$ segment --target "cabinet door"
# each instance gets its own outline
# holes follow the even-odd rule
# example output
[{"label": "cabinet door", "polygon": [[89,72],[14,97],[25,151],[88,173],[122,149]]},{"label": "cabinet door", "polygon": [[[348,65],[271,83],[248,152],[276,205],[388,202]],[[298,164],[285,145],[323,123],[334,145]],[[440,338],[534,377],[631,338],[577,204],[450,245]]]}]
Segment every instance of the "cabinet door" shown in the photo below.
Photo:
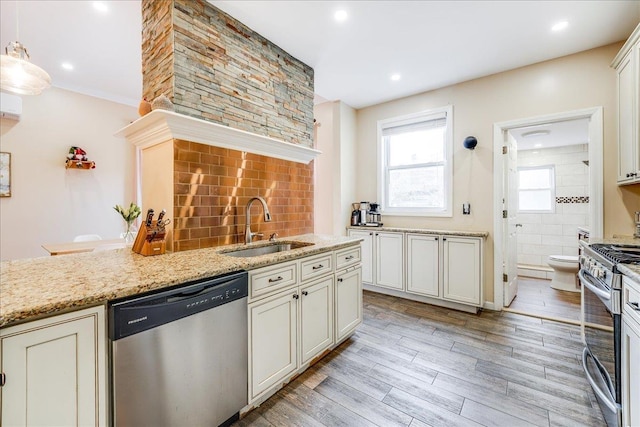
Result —
[{"label": "cabinet door", "polygon": [[361,280],[362,270],[358,266],[355,270],[336,274],[335,296],[336,328],[336,343],[352,332],[362,321],[362,278]]},{"label": "cabinet door", "polygon": [[627,320],[626,314],[623,314],[622,337],[622,363],[623,417],[623,426],[640,426],[640,407],[638,403],[640,399],[640,324],[630,319]]},{"label": "cabinet door", "polygon": [[444,299],[478,306],[481,304],[482,268],[481,243],[481,239],[444,236],[443,239],[443,295]]},{"label": "cabinet door", "polygon": [[89,309],[28,323],[1,331],[1,341],[2,347],[1,368],[6,377],[6,383],[2,388],[2,425],[106,425],[106,345],[104,307]]},{"label": "cabinet door", "polygon": [[297,369],[297,302],[299,297],[297,289],[286,291],[256,303],[249,304],[249,356],[250,402],[262,392],[279,382]]},{"label": "cabinet door", "polygon": [[364,239],[361,243],[362,271],[362,282],[369,284],[373,284],[374,258],[373,232],[354,230],[349,230],[349,235],[352,237],[356,237]]},{"label": "cabinet door", "polygon": [[407,234],[407,292],[436,297],[440,297],[439,262],[439,237],[431,235]]},{"label": "cabinet door", "polygon": [[317,281],[305,286],[301,286],[300,291],[300,318],[301,364],[304,364],[328,348],[333,344],[333,300],[334,278],[332,275],[324,279]]},{"label": "cabinet door", "polygon": [[376,285],[399,290],[403,290],[404,286],[403,280],[404,276],[403,249],[403,233],[395,233],[375,232],[376,246],[375,252],[376,256]]},{"label": "cabinet door", "polygon": [[630,183],[636,178],[632,174],[637,172],[636,160],[638,155],[637,150],[636,128],[638,117],[636,112],[637,88],[636,64],[635,57],[637,53],[632,49],[617,67],[618,102],[618,183]]}]

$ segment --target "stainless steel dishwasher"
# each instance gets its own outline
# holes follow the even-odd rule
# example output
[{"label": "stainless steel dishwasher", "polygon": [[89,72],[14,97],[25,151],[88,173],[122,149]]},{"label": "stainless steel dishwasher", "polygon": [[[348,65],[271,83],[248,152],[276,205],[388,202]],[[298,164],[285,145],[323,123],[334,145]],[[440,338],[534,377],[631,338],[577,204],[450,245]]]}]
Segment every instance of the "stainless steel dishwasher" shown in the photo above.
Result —
[{"label": "stainless steel dishwasher", "polygon": [[110,304],[109,330],[112,352],[112,393],[113,425],[118,426],[212,426],[227,425],[236,420],[239,412],[247,403],[247,342],[247,272],[242,272],[191,283],[173,289]]}]

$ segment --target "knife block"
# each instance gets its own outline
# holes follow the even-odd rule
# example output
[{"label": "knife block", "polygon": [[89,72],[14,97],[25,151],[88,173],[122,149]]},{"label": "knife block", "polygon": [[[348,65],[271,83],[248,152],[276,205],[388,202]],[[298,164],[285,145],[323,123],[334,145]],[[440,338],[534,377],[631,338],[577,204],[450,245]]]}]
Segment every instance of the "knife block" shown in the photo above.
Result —
[{"label": "knife block", "polygon": [[152,221],[151,226],[147,227],[145,223],[142,223],[132,247],[133,251],[144,256],[148,256],[164,254],[166,250],[166,243],[165,239],[166,235],[166,231],[164,226],[158,226],[157,221]]}]

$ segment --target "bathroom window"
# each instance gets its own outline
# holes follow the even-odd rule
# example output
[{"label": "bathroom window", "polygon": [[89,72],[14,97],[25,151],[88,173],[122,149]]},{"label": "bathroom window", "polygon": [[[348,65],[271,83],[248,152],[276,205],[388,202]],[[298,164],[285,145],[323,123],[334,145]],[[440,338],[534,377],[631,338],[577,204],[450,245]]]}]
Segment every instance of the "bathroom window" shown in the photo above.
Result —
[{"label": "bathroom window", "polygon": [[519,189],[518,208],[519,212],[542,213],[553,213],[555,209],[555,170],[553,165],[545,165],[547,166],[524,167],[518,168],[518,191]]},{"label": "bathroom window", "polygon": [[441,216],[452,216],[451,204],[452,196],[452,107],[448,106],[411,115],[378,121],[379,149],[378,195],[381,201],[382,213],[392,215]]}]

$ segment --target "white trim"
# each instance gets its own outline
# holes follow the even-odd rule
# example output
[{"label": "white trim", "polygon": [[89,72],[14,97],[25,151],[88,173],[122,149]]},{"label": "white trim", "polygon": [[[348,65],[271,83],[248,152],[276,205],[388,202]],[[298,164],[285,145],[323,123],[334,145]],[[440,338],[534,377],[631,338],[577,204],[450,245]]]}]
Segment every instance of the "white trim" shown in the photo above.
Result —
[{"label": "white trim", "polygon": [[503,233],[502,229],[503,187],[504,172],[502,157],[502,147],[504,143],[504,132],[515,128],[575,119],[589,119],[589,174],[590,178],[589,187],[589,218],[590,238],[601,238],[603,234],[603,106],[584,109],[495,123],[493,127],[494,153],[494,231],[494,306],[500,310],[502,306],[504,286],[502,281],[503,267]]},{"label": "white trim", "polygon": [[124,138],[141,149],[150,147],[173,139],[177,139],[257,154],[307,164],[317,157],[322,152],[302,145],[290,143],[245,131],[165,110],[154,110],[120,130],[114,135]]},{"label": "white trim", "polygon": [[[390,216],[411,216],[434,217],[453,217],[453,143],[453,105],[447,105],[447,106],[435,108],[415,113],[386,119],[378,120],[377,125],[377,139],[376,143],[377,157],[377,197],[380,203],[381,209],[381,213]],[[445,145],[445,172],[444,176],[445,194],[445,205],[443,209],[397,208],[385,209],[385,193],[384,188],[385,178],[384,161],[383,163],[384,150],[382,142],[382,131],[385,125],[392,124],[399,126],[409,124],[418,120],[427,120],[441,118],[444,114],[446,120]]]}]

